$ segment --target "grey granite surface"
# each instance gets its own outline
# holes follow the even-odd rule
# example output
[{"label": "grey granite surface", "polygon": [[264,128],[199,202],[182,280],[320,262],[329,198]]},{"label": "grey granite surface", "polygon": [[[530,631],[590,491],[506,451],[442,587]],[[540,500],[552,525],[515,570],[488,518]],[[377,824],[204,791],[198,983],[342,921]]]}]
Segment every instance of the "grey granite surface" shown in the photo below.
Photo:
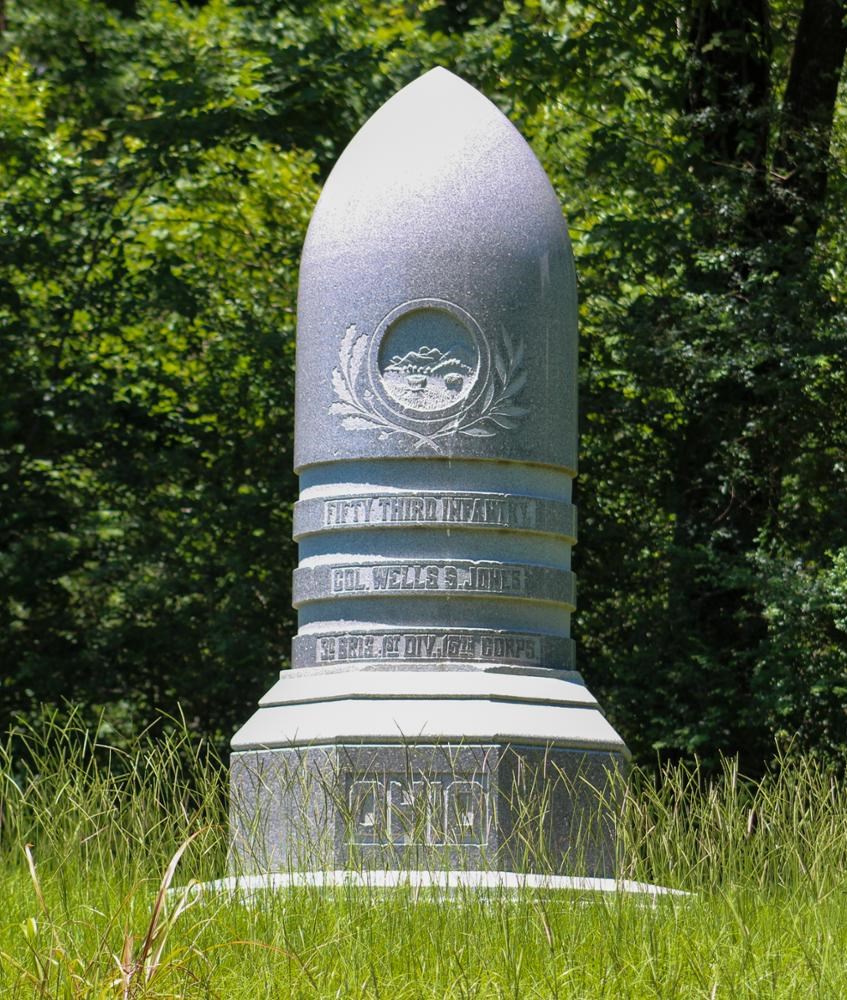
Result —
[{"label": "grey granite surface", "polygon": [[232,777],[233,873],[346,868],[499,870],[613,876],[615,868],[614,816],[625,758],[620,754],[497,744],[444,744],[433,746],[413,745],[330,745],[238,753],[233,756]]},{"label": "grey granite surface", "polygon": [[[570,486],[576,469],[577,302],[573,257],[560,205],[540,164],[521,135],[485,97],[447,70],[435,69],[401,90],[361,127],[331,173],[315,211],[303,251],[298,302],[295,463],[302,489],[293,516],[300,561],[292,585],[298,620],[291,664],[233,740],[233,839],[236,864],[256,871],[321,859],[326,865],[407,863],[466,867],[546,865],[557,871],[579,863],[591,874],[609,874],[614,840],[606,784],[629,754],[578,673],[569,622],[578,602],[570,554],[578,532]],[[539,845],[531,863],[517,848],[532,843]]]}]

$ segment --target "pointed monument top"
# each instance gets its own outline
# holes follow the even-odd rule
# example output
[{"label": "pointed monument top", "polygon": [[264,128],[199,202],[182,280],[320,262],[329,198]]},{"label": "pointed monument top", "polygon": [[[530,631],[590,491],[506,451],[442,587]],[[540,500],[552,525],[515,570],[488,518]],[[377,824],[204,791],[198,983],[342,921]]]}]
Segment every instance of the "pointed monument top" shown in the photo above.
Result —
[{"label": "pointed monument top", "polygon": [[562,228],[561,209],[547,177],[526,141],[496,106],[463,79],[438,66],[404,87],[372,115],[346,148],[328,179],[312,228],[317,228],[322,239],[333,240],[332,223],[322,232],[325,217],[330,213],[344,213],[343,234],[351,234],[351,221],[360,220],[367,229],[376,217],[385,216],[410,198],[418,205],[425,199],[451,202],[450,213],[462,207],[476,215],[482,210],[496,213],[498,209],[525,211],[536,218],[522,218],[522,223],[536,229],[545,214],[555,227]]}]

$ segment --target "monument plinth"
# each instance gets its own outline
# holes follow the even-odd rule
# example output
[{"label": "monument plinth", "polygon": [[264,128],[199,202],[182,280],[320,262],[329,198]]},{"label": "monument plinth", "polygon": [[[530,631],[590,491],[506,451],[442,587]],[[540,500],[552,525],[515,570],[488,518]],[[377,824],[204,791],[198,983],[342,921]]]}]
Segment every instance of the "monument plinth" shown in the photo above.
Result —
[{"label": "monument plinth", "polygon": [[[576,539],[576,514],[570,500],[577,450],[577,309],[573,256],[560,206],[545,173],[524,139],[491,102],[451,73],[437,68],[397,93],[362,127],[331,173],[311,221],[302,257],[298,310],[295,463],[302,487],[293,522],[301,558],[292,583],[300,628],[293,642],[292,664],[260,702],[259,710],[233,738],[233,845],[242,870],[278,870],[304,864],[402,864],[513,867],[546,863],[567,868],[579,838],[605,811],[597,805],[628,752],[576,672],[569,620],[576,603],[570,551]],[[580,846],[580,864],[589,875],[609,873],[613,848],[608,822]]]}]

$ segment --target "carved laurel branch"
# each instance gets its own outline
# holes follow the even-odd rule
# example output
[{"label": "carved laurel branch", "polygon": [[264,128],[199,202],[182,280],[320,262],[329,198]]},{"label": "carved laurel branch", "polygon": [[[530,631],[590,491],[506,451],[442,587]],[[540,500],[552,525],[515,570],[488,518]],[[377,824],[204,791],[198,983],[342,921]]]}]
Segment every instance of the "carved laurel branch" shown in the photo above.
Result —
[{"label": "carved laurel branch", "polygon": [[517,405],[514,400],[526,383],[527,373],[521,368],[524,357],[524,345],[521,341],[515,349],[510,338],[504,331],[503,342],[506,353],[504,359],[499,350],[495,350],[493,359],[496,377],[490,380],[484,395],[480,410],[474,418],[467,411],[447,422],[447,426],[432,436],[436,438],[455,433],[478,437],[488,437],[497,434],[497,427],[510,430],[516,428],[521,418],[528,412],[527,408]]},{"label": "carved laurel branch", "polygon": [[496,434],[498,428],[514,429],[528,410],[513,401],[525,384],[527,376],[522,368],[524,349],[522,341],[515,349],[509,336],[504,333],[505,358],[497,349],[494,354],[494,376],[490,379],[480,407],[475,416],[468,412],[446,419],[430,433],[419,432],[395,422],[378,412],[373,405],[373,393],[366,389],[360,397],[358,387],[361,369],[367,347],[367,334],[358,335],[354,324],[347,328],[340,347],[339,366],[332,371],[332,382],[337,401],[331,404],[329,412],[342,417],[342,426],[349,430],[377,430],[381,441],[398,434],[413,437],[416,449],[427,445],[436,451],[440,450],[439,440],[459,434],[475,437],[489,437]]}]

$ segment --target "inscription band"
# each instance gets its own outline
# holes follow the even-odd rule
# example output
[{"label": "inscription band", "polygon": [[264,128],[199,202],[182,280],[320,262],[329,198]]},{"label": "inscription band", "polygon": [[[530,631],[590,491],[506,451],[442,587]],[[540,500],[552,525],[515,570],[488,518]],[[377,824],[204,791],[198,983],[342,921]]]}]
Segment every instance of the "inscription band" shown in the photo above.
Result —
[{"label": "inscription band", "polygon": [[572,572],[548,567],[494,562],[409,560],[401,562],[360,563],[343,565],[300,566],[293,573],[293,604],[295,608],[314,601],[345,597],[420,595],[491,596],[555,602],[573,610],[575,606],[575,580]]},{"label": "inscription band", "polygon": [[339,663],[382,663],[389,661],[396,663],[473,662],[507,664],[558,669],[573,669],[575,662],[575,644],[571,638],[528,633],[454,629],[399,628],[394,630],[340,631],[300,634],[294,637],[292,648],[292,666],[296,668]]},{"label": "inscription band", "polygon": [[375,493],[305,499],[297,502],[294,508],[294,539],[329,530],[378,527],[440,526],[502,529],[553,534],[576,542],[576,510],[573,505],[557,500],[512,494],[404,491],[388,493]]}]

